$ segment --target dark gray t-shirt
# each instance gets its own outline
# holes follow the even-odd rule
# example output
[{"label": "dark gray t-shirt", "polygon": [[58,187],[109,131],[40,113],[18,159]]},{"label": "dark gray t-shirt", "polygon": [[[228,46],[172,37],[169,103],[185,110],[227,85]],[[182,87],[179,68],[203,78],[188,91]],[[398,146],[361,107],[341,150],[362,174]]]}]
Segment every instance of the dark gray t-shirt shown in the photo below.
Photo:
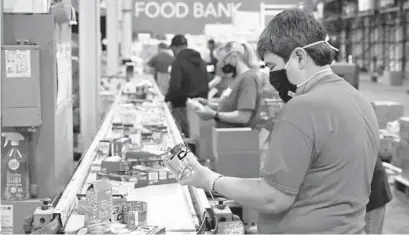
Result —
[{"label": "dark gray t-shirt", "polygon": [[220,122],[216,123],[218,128],[245,127],[252,127],[257,123],[259,119],[260,105],[260,98],[261,90],[260,79],[259,75],[258,70],[253,69],[246,72],[237,76],[227,89],[222,93],[220,102],[219,103],[219,112],[232,112],[238,110],[248,110],[252,111],[252,115],[249,122],[244,125],[232,123]]},{"label": "dark gray t-shirt", "polygon": [[379,137],[377,120],[372,106],[358,91],[337,75],[331,74],[312,81],[305,88],[304,94],[295,97],[285,105],[282,115],[273,130],[266,158],[261,171],[261,176],[275,188],[285,193],[296,196],[295,202],[289,210],[280,214],[259,214],[258,230],[263,234],[280,233],[290,233],[294,234],[311,233],[328,233],[350,234],[363,232],[365,211],[370,193],[370,187],[379,148]]}]

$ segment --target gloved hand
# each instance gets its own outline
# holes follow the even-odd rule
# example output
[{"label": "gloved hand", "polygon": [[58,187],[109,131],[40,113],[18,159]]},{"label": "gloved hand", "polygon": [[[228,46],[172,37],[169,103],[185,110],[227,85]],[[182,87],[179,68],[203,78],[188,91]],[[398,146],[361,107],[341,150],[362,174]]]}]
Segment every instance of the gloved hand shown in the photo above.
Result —
[{"label": "gloved hand", "polygon": [[193,155],[189,154],[186,158],[191,165],[193,169],[193,172],[188,176],[183,179],[177,181],[181,184],[184,185],[194,186],[192,187],[200,188],[204,189],[208,191],[211,191],[214,183],[217,178],[221,175],[217,173],[204,166],[201,165],[198,161]]}]

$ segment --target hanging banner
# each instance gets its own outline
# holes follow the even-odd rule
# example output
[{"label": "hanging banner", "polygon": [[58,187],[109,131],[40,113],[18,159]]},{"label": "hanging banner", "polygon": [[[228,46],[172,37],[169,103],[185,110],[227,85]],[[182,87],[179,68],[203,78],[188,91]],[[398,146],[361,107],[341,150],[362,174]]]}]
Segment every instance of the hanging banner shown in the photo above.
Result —
[{"label": "hanging banner", "polygon": [[267,3],[274,2],[274,4],[281,4],[298,3],[300,0],[139,0],[134,2],[133,17],[133,29],[134,33],[139,33],[144,32],[156,34],[202,34],[206,24],[231,24],[236,11],[260,11],[260,3],[263,2]]}]

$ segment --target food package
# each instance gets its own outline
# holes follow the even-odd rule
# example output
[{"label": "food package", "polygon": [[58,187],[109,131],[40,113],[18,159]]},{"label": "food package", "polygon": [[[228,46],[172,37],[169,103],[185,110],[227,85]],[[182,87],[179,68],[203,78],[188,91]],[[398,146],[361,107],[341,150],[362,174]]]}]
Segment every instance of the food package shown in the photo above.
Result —
[{"label": "food package", "polygon": [[142,226],[130,226],[125,224],[119,223],[105,222],[96,223],[82,228],[77,232],[78,235],[93,234],[127,234],[144,235],[148,235],[165,234],[166,232],[165,227],[159,226],[150,226],[146,225]]},{"label": "food package", "polygon": [[111,216],[110,221],[113,222],[123,223],[124,221],[124,205],[126,204],[126,200],[124,196],[125,195],[113,195],[112,202]]},{"label": "food package", "polygon": [[198,101],[196,99],[192,99],[188,98],[187,103],[190,106],[197,112],[200,112],[204,110],[204,106]]},{"label": "food package", "polygon": [[397,102],[381,101],[375,101],[377,102],[372,102],[372,105],[375,111],[378,120],[379,128],[381,129],[385,129],[388,122],[392,122],[397,120],[403,116],[403,105]]},{"label": "food package", "polygon": [[163,166],[148,167],[144,166],[137,166],[133,167],[139,171],[146,172],[148,179],[149,185],[157,185],[164,184],[177,183],[177,181],[174,175],[167,167]]},{"label": "food package", "polygon": [[107,221],[111,218],[112,198],[112,191],[111,186],[108,180],[97,180],[89,185],[86,192],[86,200],[87,200],[85,212],[85,223],[88,224],[92,223],[96,221]]},{"label": "food package", "polygon": [[126,201],[126,202],[123,208],[124,216],[124,223],[128,225],[132,225],[136,226],[143,225],[147,225],[147,213],[148,209],[147,207],[147,203],[142,201]]}]

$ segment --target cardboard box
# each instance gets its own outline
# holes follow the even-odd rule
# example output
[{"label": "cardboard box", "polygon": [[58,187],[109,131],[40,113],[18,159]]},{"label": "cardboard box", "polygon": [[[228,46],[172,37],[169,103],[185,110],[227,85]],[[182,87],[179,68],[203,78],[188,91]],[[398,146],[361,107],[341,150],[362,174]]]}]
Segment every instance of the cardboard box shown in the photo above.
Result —
[{"label": "cardboard box", "polygon": [[109,157],[103,160],[101,164],[101,170],[102,170],[107,173],[116,172],[120,171],[121,167],[121,163],[122,161],[121,157],[117,156],[111,156],[113,157]]},{"label": "cardboard box", "polygon": [[392,164],[400,168],[402,168],[403,162],[406,158],[407,159],[409,160],[409,142],[401,139],[397,145],[396,151],[396,155],[395,156],[392,160]]},{"label": "cardboard box", "polygon": [[216,158],[215,163],[215,167],[217,172],[224,175],[233,177],[248,178],[256,178],[260,176],[260,151],[258,150],[256,151],[247,151],[227,152],[219,153],[214,157]]},{"label": "cardboard box", "polygon": [[248,128],[213,128],[213,138],[212,136],[213,144],[213,153],[215,157],[219,153],[232,152],[249,151],[259,151],[260,144],[259,143],[259,131],[254,129]]},{"label": "cardboard box", "polygon": [[404,179],[409,180],[409,159],[403,159],[402,162],[402,173],[401,175]]},{"label": "cardboard box", "polygon": [[394,148],[393,150],[394,145],[393,144],[395,137],[393,136],[388,135],[380,134],[380,142],[379,157],[384,158],[389,158],[393,156]]},{"label": "cardboard box", "polygon": [[142,201],[126,201],[125,205],[123,206],[124,216],[124,223],[128,225],[134,225],[138,226],[142,225],[147,225],[147,203]]},{"label": "cardboard box", "polygon": [[402,117],[399,119],[400,129],[400,138],[409,141],[409,117]]},{"label": "cardboard box", "polygon": [[397,102],[380,101],[376,101],[371,103],[375,111],[378,121],[379,127],[381,129],[385,129],[388,122],[392,122],[397,120],[403,116],[403,105]]},{"label": "cardboard box", "polygon": [[111,218],[112,200],[112,191],[111,186],[108,180],[98,180],[89,185],[86,191],[86,195],[87,205],[85,211],[85,218],[86,224],[92,223],[96,221],[107,221]]}]

